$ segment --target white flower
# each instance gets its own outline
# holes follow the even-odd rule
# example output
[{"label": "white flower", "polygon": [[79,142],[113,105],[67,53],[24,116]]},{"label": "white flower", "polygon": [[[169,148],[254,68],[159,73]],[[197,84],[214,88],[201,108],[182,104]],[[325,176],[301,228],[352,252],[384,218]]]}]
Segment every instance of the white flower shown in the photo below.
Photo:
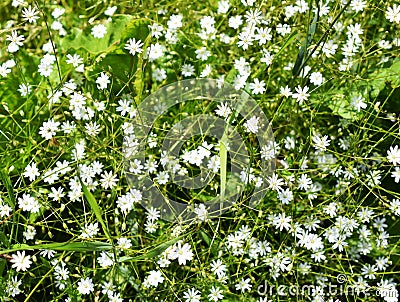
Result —
[{"label": "white flower", "polygon": [[66,62],[67,64],[71,64],[76,68],[83,63],[83,58],[79,57],[81,56],[77,54],[71,55],[72,54],[67,54],[67,58]]},{"label": "white flower", "polygon": [[83,228],[80,236],[83,238],[93,238],[99,231],[98,223],[96,222],[97,223],[92,223],[88,225],[84,225],[86,226]]},{"label": "white flower", "polygon": [[192,76],[194,73],[195,69],[193,65],[189,64],[183,64],[182,67],[182,75],[186,77]]},{"label": "white flower", "polygon": [[193,258],[193,253],[189,244],[187,243],[183,244],[182,246],[182,241],[178,241],[174,246],[174,248],[171,252],[169,256],[169,259],[174,260],[174,259],[178,259],[178,263],[181,265],[185,265],[187,261],[191,261]]},{"label": "white flower", "polygon": [[201,71],[200,77],[203,78],[208,77],[212,71],[211,65],[209,64],[208,63],[202,72]]},{"label": "white flower", "polygon": [[387,150],[387,157],[388,161],[394,165],[395,166],[400,165],[400,150],[398,145],[395,146],[391,146],[389,150]]},{"label": "white flower", "polygon": [[164,278],[161,273],[161,272],[157,270],[154,270],[150,271],[149,275],[146,279],[149,285],[156,287],[159,285],[157,284],[162,284],[164,280]]},{"label": "white flower", "polygon": [[17,31],[13,30],[11,33],[11,35],[7,35],[6,38],[6,40],[10,41],[10,43],[8,47],[8,51],[11,53],[13,53],[19,50],[19,47],[23,46],[23,42],[25,39],[26,38],[22,35],[18,35]]},{"label": "white flower", "polygon": [[396,167],[394,172],[393,170],[391,173],[391,177],[394,178],[395,183],[399,183],[400,179],[400,167]]},{"label": "white flower", "polygon": [[222,0],[218,2],[218,8],[217,13],[220,14],[226,14],[228,11],[230,7],[230,5],[229,0]]},{"label": "white flower", "polygon": [[23,176],[29,178],[29,179],[31,182],[36,179],[36,177],[40,175],[39,170],[37,167],[35,162],[32,162],[31,164],[25,167],[25,172],[24,170]]},{"label": "white flower", "polygon": [[25,251],[17,251],[17,254],[13,254],[11,259],[10,262],[13,263],[12,268],[15,268],[17,272],[21,271],[25,271],[29,268],[32,263],[32,262],[30,259],[31,256],[27,255],[25,255]]},{"label": "white flower", "polygon": [[265,86],[265,82],[263,81],[264,80],[260,81],[256,78],[255,78],[253,83],[250,84],[249,87],[252,91],[253,94],[261,94],[265,92],[266,90]]},{"label": "white flower", "polygon": [[167,21],[167,25],[170,30],[176,30],[184,25],[182,23],[183,16],[180,14],[176,15],[171,15],[169,20]]},{"label": "white flower", "polygon": [[232,111],[228,103],[220,103],[215,111],[215,113],[219,116],[224,117],[222,118],[227,118],[231,115]]},{"label": "white flower", "polygon": [[117,7],[118,6],[111,6],[113,7],[109,7],[105,10],[104,14],[107,16],[111,16],[114,15],[115,11],[116,13]]},{"label": "white flower", "polygon": [[303,89],[301,86],[297,86],[295,89],[296,93],[294,93],[292,94],[292,98],[296,99],[296,100],[300,105],[309,98],[309,94],[307,93],[309,89],[306,85]]},{"label": "white flower", "polygon": [[40,208],[40,206],[38,202],[34,197],[29,194],[25,194],[24,192],[23,196],[18,198],[18,206],[24,211],[26,211],[34,213],[38,213]]},{"label": "white flower", "polygon": [[12,297],[13,297],[20,294],[21,292],[20,288],[18,287],[22,285],[22,280],[18,280],[16,276],[13,276],[7,283],[6,287],[5,288],[6,293]]},{"label": "white flower", "polygon": [[328,146],[330,145],[330,140],[327,135],[323,136],[318,135],[314,135],[312,138],[313,143],[316,150],[322,152],[326,151]]},{"label": "white flower", "polygon": [[298,181],[298,187],[301,191],[302,188],[305,192],[306,191],[311,187],[312,181],[306,174],[302,174],[299,180]]},{"label": "white flower", "polygon": [[200,302],[201,295],[200,291],[199,291],[194,288],[190,288],[192,289],[187,290],[184,294],[183,298],[186,299],[185,302]]},{"label": "white flower", "polygon": [[281,213],[277,215],[274,215],[274,217],[272,221],[272,223],[275,227],[281,231],[284,229],[289,230],[291,230],[291,226],[290,223],[292,222],[292,218],[290,216],[286,216],[286,214],[285,213]]},{"label": "white flower", "polygon": [[23,8],[22,12],[22,16],[24,20],[29,22],[30,23],[36,23],[37,19],[39,19],[39,16],[36,15],[39,14],[39,10],[38,12],[35,7],[32,8],[30,4],[28,8]]},{"label": "white flower", "polygon": [[400,5],[396,4],[393,4],[393,7],[388,7],[386,11],[386,18],[391,22],[397,23],[400,24]]},{"label": "white flower", "polygon": [[59,122],[54,122],[54,120],[52,119],[50,119],[46,122],[44,122],[40,129],[39,133],[44,139],[49,140],[54,136],[56,135],[56,131],[60,130],[58,128],[60,124]]},{"label": "white flower", "polygon": [[319,86],[323,83],[324,79],[324,78],[320,72],[312,72],[310,76],[310,82],[315,85],[318,86]]},{"label": "white flower", "polygon": [[65,13],[65,8],[61,7],[61,8],[59,7],[57,7],[53,10],[52,15],[55,19],[57,19]]},{"label": "white flower", "polygon": [[103,90],[107,88],[108,84],[109,83],[110,83],[109,77],[103,72],[102,71],[100,75],[96,80],[96,81],[98,89]]},{"label": "white flower", "polygon": [[206,46],[201,48],[195,51],[196,55],[196,58],[201,60],[204,61],[208,59],[208,58],[211,54],[211,52],[207,50]]},{"label": "white flower", "polygon": [[92,34],[95,38],[99,38],[100,39],[104,37],[107,32],[107,29],[105,25],[101,24],[97,25],[95,25],[92,29]]},{"label": "white flower", "polygon": [[164,51],[162,45],[158,43],[154,44],[151,44],[149,48],[147,50],[147,55],[150,62],[152,62],[161,57],[164,55]]},{"label": "white flower", "polygon": [[32,226],[27,226],[27,227],[26,231],[23,232],[23,236],[24,236],[26,240],[30,240],[34,239],[35,235],[36,235],[36,231],[34,227]]},{"label": "white flower", "polygon": [[102,268],[104,268],[112,266],[114,263],[114,257],[112,253],[108,252],[106,252],[102,251],[100,255],[97,259],[98,262]]},{"label": "white flower", "polygon": [[27,84],[20,84],[19,87],[18,91],[20,92],[21,96],[23,96],[23,97],[28,95],[31,91],[31,85]]},{"label": "white flower", "polygon": [[252,285],[250,283],[250,278],[244,279],[243,277],[240,282],[236,284],[235,285],[236,290],[241,291],[243,294],[246,290],[249,291],[250,291],[252,287]]},{"label": "white flower", "polygon": [[393,213],[398,216],[400,216],[400,200],[398,199],[393,199],[390,204],[390,208]]},{"label": "white flower", "polygon": [[211,267],[211,271],[219,278],[217,279],[221,279],[226,276],[226,274],[227,268],[225,264],[224,265],[221,259],[216,259],[218,260],[213,260],[210,265]]},{"label": "white flower", "polygon": [[208,211],[205,206],[204,204],[198,204],[200,205],[195,205],[194,211],[197,216],[197,218],[201,221],[206,221],[208,217]]},{"label": "white flower", "polygon": [[353,96],[352,100],[351,101],[351,106],[352,106],[357,109],[358,112],[360,112],[360,108],[365,109],[367,108],[367,104],[363,101],[366,100],[360,95],[356,96]]},{"label": "white flower", "polygon": [[225,297],[222,295],[223,291],[218,287],[212,286],[212,288],[210,290],[210,294],[208,296],[209,300],[211,301],[218,302],[216,301],[221,300]]},{"label": "white flower", "polygon": [[247,122],[244,123],[245,130],[246,132],[257,133],[259,129],[259,117],[255,116],[253,116],[249,119],[245,121]]},{"label": "white flower", "polygon": [[101,185],[104,189],[108,189],[109,188],[111,189],[117,185],[118,181],[117,175],[112,172],[113,171],[107,172],[109,171],[104,171],[102,175],[102,177],[100,181]]},{"label": "white flower", "polygon": [[137,40],[137,42],[135,38],[130,38],[125,45],[125,49],[130,51],[128,52],[133,56],[137,53],[142,53],[143,51],[142,47],[143,45],[142,41],[141,40]]},{"label": "white flower", "polygon": [[79,282],[78,283],[78,287],[77,289],[80,294],[85,295],[89,294],[94,291],[94,285],[91,278],[87,277],[88,278],[81,278]]}]

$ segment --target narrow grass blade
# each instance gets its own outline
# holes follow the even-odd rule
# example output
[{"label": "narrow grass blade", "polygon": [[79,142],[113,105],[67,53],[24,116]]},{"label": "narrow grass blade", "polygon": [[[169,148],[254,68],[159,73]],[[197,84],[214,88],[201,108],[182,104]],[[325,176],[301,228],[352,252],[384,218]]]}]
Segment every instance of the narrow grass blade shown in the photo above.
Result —
[{"label": "narrow grass blade", "polygon": [[87,188],[85,184],[81,181],[82,189],[83,189],[84,195],[89,204],[91,209],[94,213],[97,219],[100,223],[105,234],[107,238],[112,244],[112,238],[109,231],[107,226],[102,217],[102,213],[100,208],[96,200],[93,195]]},{"label": "narrow grass blade", "polygon": [[317,26],[319,19],[319,6],[318,9],[308,30],[307,36],[304,41],[297,56],[295,64],[293,68],[292,74],[297,77],[301,72],[301,71],[304,67],[306,61],[307,53],[307,49],[309,45],[310,45],[312,41],[317,28]]},{"label": "narrow grass blade", "polygon": [[15,206],[15,197],[13,187],[9,175],[3,170],[0,171],[0,176],[1,180],[7,191],[8,195],[9,198],[7,200],[9,201],[9,205],[14,208]]},{"label": "narrow grass blade", "polygon": [[224,132],[223,136],[222,136],[219,149],[220,163],[220,194],[221,202],[225,201],[224,200],[225,193],[226,187],[227,167],[227,150],[226,146],[227,142],[226,132]]},{"label": "narrow grass blade", "polygon": [[98,251],[109,250],[113,248],[112,244],[101,242],[94,241],[96,242],[62,242],[41,244],[33,245],[19,244],[13,245],[11,249],[0,251],[0,254],[6,254],[11,253],[16,251],[27,250],[37,250],[44,249],[60,251],[68,251],[83,252]]},{"label": "narrow grass blade", "polygon": [[165,242],[157,246],[148,252],[143,254],[139,256],[133,257],[128,256],[122,257],[119,258],[119,262],[136,261],[137,261],[154,258],[160,255],[170,246],[174,244],[181,239],[178,237]]}]

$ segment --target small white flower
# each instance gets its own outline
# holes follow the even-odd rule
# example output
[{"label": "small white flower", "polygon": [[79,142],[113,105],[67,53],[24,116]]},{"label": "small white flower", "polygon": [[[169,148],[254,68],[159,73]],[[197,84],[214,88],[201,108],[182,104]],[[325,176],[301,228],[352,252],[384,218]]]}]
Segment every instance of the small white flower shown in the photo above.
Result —
[{"label": "small white flower", "polygon": [[94,286],[93,282],[91,278],[87,277],[88,278],[81,278],[79,282],[78,283],[78,289],[77,287],[78,292],[82,295],[86,295],[89,294],[94,291]]},{"label": "small white flower", "polygon": [[101,24],[97,25],[95,25],[92,29],[92,34],[95,38],[99,38],[99,39],[103,38],[106,34],[107,33],[107,29],[105,25]]},{"label": "small white flower", "polygon": [[253,116],[249,119],[245,121],[247,122],[244,123],[245,130],[246,132],[257,133],[259,129],[259,117],[255,116]]},{"label": "small white flower", "polygon": [[109,78],[105,73],[101,72],[100,76],[96,79],[96,81],[98,89],[102,90],[107,89],[107,87],[110,82]]},{"label": "small white flower", "polygon": [[133,56],[138,53],[138,54],[143,52],[142,45],[143,47],[143,44],[141,40],[137,40],[134,38],[130,38],[125,45],[125,49],[129,51],[129,53]]},{"label": "small white flower", "polygon": [[25,255],[25,251],[17,251],[17,254],[13,254],[11,259],[10,262],[13,263],[12,268],[15,268],[17,272],[21,271],[25,271],[29,268],[32,263],[32,262],[30,259],[31,256],[27,255]]}]

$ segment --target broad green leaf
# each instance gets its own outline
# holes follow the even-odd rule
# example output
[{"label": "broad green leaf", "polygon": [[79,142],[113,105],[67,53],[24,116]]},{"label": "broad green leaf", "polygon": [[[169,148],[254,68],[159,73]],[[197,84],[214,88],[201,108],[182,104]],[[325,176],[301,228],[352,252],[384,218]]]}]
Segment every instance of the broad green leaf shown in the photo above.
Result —
[{"label": "broad green leaf", "polygon": [[89,204],[91,209],[94,213],[97,219],[100,223],[105,234],[111,243],[112,242],[112,238],[110,234],[107,226],[104,221],[102,217],[102,212],[96,200],[93,195],[87,188],[85,184],[81,181],[82,189],[83,189],[84,195]]},{"label": "broad green leaf", "polygon": [[375,71],[368,76],[369,80],[369,84],[371,88],[371,97],[375,99],[386,86],[388,82],[392,87],[392,88],[396,88],[400,86],[400,59],[395,59],[390,67],[386,68],[381,68]]},{"label": "broad green leaf", "polygon": [[342,117],[343,118],[349,120],[354,120],[357,118],[357,114],[351,106],[348,97],[348,95],[344,93],[345,92],[340,89],[339,89],[332,95],[328,97],[328,106],[332,111],[335,114]]},{"label": "broad green leaf", "polygon": [[125,42],[129,39],[131,38],[135,38],[137,40],[141,40],[143,43],[149,35],[150,33],[148,26],[150,23],[148,20],[144,19],[131,19],[126,25],[123,29],[121,33],[121,41]]},{"label": "broad green leaf", "polygon": [[95,38],[91,33],[92,26],[89,28],[85,28],[84,30],[76,28],[72,29],[72,33],[61,39],[61,44],[62,48],[66,51],[71,48],[76,49],[84,49],[90,53],[95,54],[103,53],[107,53],[114,49],[121,36],[121,34],[126,26],[131,21],[133,17],[128,15],[120,15],[113,18],[112,22],[109,22],[105,25],[107,29],[107,32],[103,38]]},{"label": "broad green leaf", "polygon": [[[148,30],[149,21],[142,19],[138,19],[134,20],[130,20],[125,26],[121,33],[119,45],[113,49],[104,57],[100,59],[98,64],[99,69],[109,71],[113,76],[116,81],[113,84],[113,89],[117,91],[123,90],[132,81],[137,94],[138,102],[140,100],[144,85],[143,76],[144,60],[143,58],[150,41],[149,28]],[[134,38],[143,42],[144,42],[142,53],[132,56],[129,51],[124,49],[126,43],[130,38]]]},{"label": "broad green leaf", "polygon": [[118,91],[124,88],[132,79],[137,67],[137,59],[129,54],[119,54],[113,53],[109,54],[98,63],[99,70],[104,70],[109,72],[113,77],[113,90]]},{"label": "broad green leaf", "polygon": [[0,254],[6,254],[11,253],[16,251],[27,250],[37,250],[44,249],[60,251],[74,251],[79,252],[96,251],[111,250],[113,246],[111,244],[102,242],[98,242],[66,242],[52,243],[31,245],[23,244],[18,244],[12,245],[11,249],[0,251]]}]

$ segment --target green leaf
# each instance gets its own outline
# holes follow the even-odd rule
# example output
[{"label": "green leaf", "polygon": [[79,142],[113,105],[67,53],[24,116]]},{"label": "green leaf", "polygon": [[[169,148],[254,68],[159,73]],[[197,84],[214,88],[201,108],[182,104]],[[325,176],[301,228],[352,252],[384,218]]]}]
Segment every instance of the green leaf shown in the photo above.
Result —
[{"label": "green leaf", "polygon": [[221,202],[224,202],[225,200],[226,185],[227,177],[227,136],[225,131],[221,139],[219,148],[220,168],[220,187],[221,185],[220,194]]},{"label": "green leaf", "polygon": [[303,69],[306,62],[307,52],[308,47],[311,43],[313,39],[314,35],[316,31],[319,18],[319,9],[318,9],[308,30],[307,36],[304,41],[299,51],[292,73],[294,76],[298,76],[301,72],[302,68]]},{"label": "green leaf", "polygon": [[297,32],[295,29],[288,37],[285,41],[281,48],[280,49],[277,53],[276,56],[278,56],[285,50],[288,45],[290,45],[297,34]]},{"label": "green leaf", "polygon": [[[120,35],[120,43],[105,56],[99,60],[99,69],[109,71],[116,80],[113,84],[113,89],[117,91],[123,90],[134,79],[133,85],[137,94],[136,100],[139,104],[144,86],[143,74],[144,64],[144,56],[147,48],[150,43],[150,33],[148,27],[150,21],[143,19],[137,19],[135,20],[130,20],[125,26]],[[126,41],[131,38],[135,38],[137,40],[144,42],[142,53],[132,56],[128,51],[124,49]]]},{"label": "green leaf", "polygon": [[93,195],[87,188],[85,184],[81,181],[81,185],[84,193],[84,195],[89,204],[91,209],[94,213],[97,219],[100,223],[105,234],[111,243],[112,242],[112,238],[109,232],[108,228],[103,219],[101,210],[96,200]]},{"label": "green leaf", "polygon": [[334,94],[327,96],[327,102],[328,107],[332,110],[333,114],[340,116],[345,119],[353,121],[357,119],[358,116],[356,112],[351,108],[350,103],[348,98],[348,94],[344,93],[344,89],[339,89],[334,91],[333,90]]},{"label": "green leaf", "polygon": [[84,29],[85,30],[74,28],[71,34],[61,39],[61,46],[65,51],[71,48],[76,50],[80,49],[84,49],[88,52],[94,54],[107,53],[116,48],[116,45],[119,40],[124,29],[133,17],[128,15],[121,15],[114,18],[113,17],[113,21],[106,24],[107,32],[103,38],[95,38],[91,33],[92,27]]},{"label": "green leaf", "polygon": [[8,197],[7,199],[10,206],[14,208],[16,203],[14,192],[10,177],[9,176],[4,170],[1,170],[0,173],[0,178],[7,191],[8,195]]},{"label": "green leaf", "polygon": [[0,258],[0,276],[2,276],[4,270],[6,265],[6,260],[2,258]]},{"label": "green leaf", "polygon": [[203,239],[206,243],[209,247],[211,244],[211,240],[209,236],[202,230],[200,230],[200,233]]},{"label": "green leaf", "polygon": [[118,91],[122,89],[130,82],[137,67],[137,59],[129,54],[117,54],[113,53],[108,55],[100,61],[98,65],[100,70],[104,70],[110,72],[112,75],[114,80],[113,85],[113,90]]},{"label": "green leaf", "polygon": [[295,64],[293,68],[292,74],[295,76],[297,76],[300,74],[301,70],[303,67],[303,63],[305,60],[305,56],[306,54],[307,44],[305,40],[303,44],[301,47],[297,56]]},{"label": "green leaf", "polygon": [[148,26],[150,24],[148,20],[144,19],[136,19],[134,20],[130,20],[126,25],[122,31],[121,34],[121,41],[127,42],[125,41],[129,39],[130,38],[134,38],[137,40],[145,41],[148,36],[149,36],[150,32]]},{"label": "green leaf", "polygon": [[60,251],[74,251],[78,252],[97,251],[110,250],[114,247],[108,243],[100,242],[94,241],[96,242],[68,242],[52,243],[31,245],[21,244],[17,244],[13,245],[11,249],[0,251],[0,254],[6,254],[11,253],[16,251],[27,250],[37,250],[44,249]]},{"label": "green leaf", "polygon": [[8,236],[6,236],[4,232],[0,231],[0,241],[4,246],[9,247],[9,243]]},{"label": "green leaf", "polygon": [[151,259],[160,255],[170,246],[174,244],[181,239],[179,237],[170,240],[159,245],[153,249],[146,253],[139,256],[133,257],[127,256],[119,258],[119,262],[136,261]]},{"label": "green leaf", "polygon": [[379,94],[386,86],[387,82],[393,87],[391,88],[396,88],[400,86],[400,59],[395,59],[390,67],[385,68],[381,68],[375,71],[368,76],[369,81],[369,85],[371,88],[371,97],[375,99]]}]

